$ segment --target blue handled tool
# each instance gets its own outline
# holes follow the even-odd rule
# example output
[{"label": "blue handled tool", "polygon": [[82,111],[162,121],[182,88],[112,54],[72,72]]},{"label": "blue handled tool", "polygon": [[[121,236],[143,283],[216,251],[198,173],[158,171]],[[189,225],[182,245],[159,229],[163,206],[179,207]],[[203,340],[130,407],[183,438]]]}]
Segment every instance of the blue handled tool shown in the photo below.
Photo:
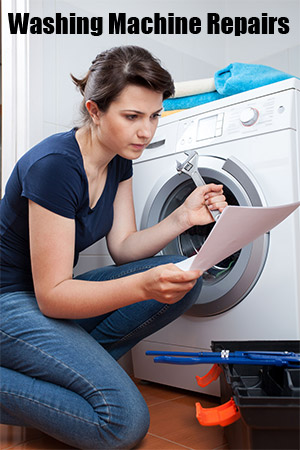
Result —
[{"label": "blue handled tool", "polygon": [[223,350],[220,352],[180,352],[148,351],[147,350],[146,355],[151,355],[156,356],[153,361],[156,363],[162,363],[188,365],[193,364],[228,364],[251,365],[268,365],[286,367],[294,367],[300,363],[300,354],[292,352],[244,351],[239,351],[231,352],[228,350]]}]

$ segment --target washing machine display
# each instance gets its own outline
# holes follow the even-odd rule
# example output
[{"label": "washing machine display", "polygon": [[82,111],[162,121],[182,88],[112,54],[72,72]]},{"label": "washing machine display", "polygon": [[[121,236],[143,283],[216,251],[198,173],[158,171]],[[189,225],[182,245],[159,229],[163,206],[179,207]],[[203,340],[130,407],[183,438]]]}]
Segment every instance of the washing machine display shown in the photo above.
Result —
[{"label": "washing machine display", "polygon": [[[153,226],[180,205],[194,188],[193,182],[187,175],[176,172],[176,160],[187,157],[183,153],[196,150],[198,154],[199,172],[206,182],[222,183],[229,204],[247,206],[274,206],[299,201],[300,194],[300,81],[295,79],[290,79],[177,113],[162,119],[152,143],[134,164],[133,184],[137,223],[140,228]],[[155,364],[152,359],[144,355],[146,350],[179,351],[195,351],[210,350],[211,341],[228,340],[300,340],[300,211],[298,210],[271,231],[208,270],[204,275],[203,287],[197,302],[189,311],[167,326],[140,342],[132,351],[135,377],[216,395],[220,386],[218,381],[203,389],[194,382],[196,375],[204,375],[211,368],[203,366],[187,366],[183,367]],[[168,244],[161,252],[166,254],[177,253],[190,256],[200,249],[213,225],[193,227]]]}]

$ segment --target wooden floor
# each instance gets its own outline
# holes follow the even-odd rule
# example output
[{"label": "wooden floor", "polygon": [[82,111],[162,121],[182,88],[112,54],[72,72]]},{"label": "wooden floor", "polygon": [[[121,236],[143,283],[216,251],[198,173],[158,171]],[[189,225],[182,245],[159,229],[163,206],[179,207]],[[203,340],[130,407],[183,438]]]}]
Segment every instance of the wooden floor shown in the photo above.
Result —
[{"label": "wooden floor", "polygon": [[[181,450],[185,449],[194,450],[222,450],[229,449],[224,436],[224,432],[222,428],[217,426],[213,427],[201,427],[195,417],[195,402],[199,401],[205,407],[218,406],[218,401],[213,397],[203,396],[190,392],[151,383],[144,383],[136,379],[135,381],[145,399],[149,408],[151,420],[150,428],[145,438],[136,449],[171,450]],[[61,450],[72,448],[45,435],[37,430],[26,428],[0,425],[0,449],[3,450]]]}]

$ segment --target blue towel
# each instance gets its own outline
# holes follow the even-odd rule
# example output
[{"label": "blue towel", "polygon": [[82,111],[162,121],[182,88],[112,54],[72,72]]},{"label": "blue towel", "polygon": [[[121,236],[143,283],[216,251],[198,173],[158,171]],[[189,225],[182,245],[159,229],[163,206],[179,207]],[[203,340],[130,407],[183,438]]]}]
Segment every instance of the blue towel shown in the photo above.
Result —
[{"label": "blue towel", "polygon": [[216,91],[201,94],[178,98],[173,98],[165,100],[163,104],[165,111],[168,111],[180,109],[185,109],[200,105],[229,96],[286,79],[293,77],[293,76],[280,71],[269,66],[249,64],[239,63],[233,63],[222,69],[216,72],[214,76]]},{"label": "blue towel", "polygon": [[226,97],[220,94],[216,91],[212,92],[183,97],[177,98],[172,98],[168,99],[163,102],[163,106],[165,111],[177,110],[190,108],[196,106],[220,99]]},{"label": "blue towel", "polygon": [[291,78],[292,76],[271,67],[263,65],[248,64],[240,63],[234,63],[229,65],[225,68],[218,71],[214,74],[215,85],[217,92],[225,96],[229,96],[276,82]]}]

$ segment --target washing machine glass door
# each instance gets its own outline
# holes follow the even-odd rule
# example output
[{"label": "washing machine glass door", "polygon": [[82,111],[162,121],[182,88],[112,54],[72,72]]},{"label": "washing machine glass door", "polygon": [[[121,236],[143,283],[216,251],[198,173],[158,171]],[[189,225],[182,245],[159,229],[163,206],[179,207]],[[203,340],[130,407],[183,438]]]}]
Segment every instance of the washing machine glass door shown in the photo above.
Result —
[{"label": "washing machine glass door", "polygon": [[[267,254],[269,236],[267,234],[215,265],[203,274],[203,288],[195,305],[189,310],[189,314],[200,316],[207,316],[221,313],[231,308],[242,300],[255,284],[262,270]],[[258,187],[247,170],[238,160],[233,158],[225,160],[220,158],[209,156],[199,156],[199,171],[206,183],[222,184],[227,201],[229,205],[256,206],[263,206],[263,200]],[[195,188],[194,182],[185,174],[180,175],[165,173],[155,186],[145,207],[142,219],[142,228],[149,227],[162,220],[179,207]],[[195,226],[187,230],[171,242],[162,250],[161,254],[179,254],[190,257],[200,250],[215,223],[202,226]]]}]

